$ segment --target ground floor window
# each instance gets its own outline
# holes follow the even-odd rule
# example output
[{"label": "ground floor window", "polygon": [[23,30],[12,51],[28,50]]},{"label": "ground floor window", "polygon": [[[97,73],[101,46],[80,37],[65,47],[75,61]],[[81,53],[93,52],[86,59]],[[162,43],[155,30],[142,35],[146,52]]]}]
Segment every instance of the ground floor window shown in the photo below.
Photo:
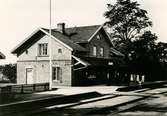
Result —
[{"label": "ground floor window", "polygon": [[53,80],[62,81],[62,69],[59,67],[53,67],[53,71],[52,69],[53,73]]}]

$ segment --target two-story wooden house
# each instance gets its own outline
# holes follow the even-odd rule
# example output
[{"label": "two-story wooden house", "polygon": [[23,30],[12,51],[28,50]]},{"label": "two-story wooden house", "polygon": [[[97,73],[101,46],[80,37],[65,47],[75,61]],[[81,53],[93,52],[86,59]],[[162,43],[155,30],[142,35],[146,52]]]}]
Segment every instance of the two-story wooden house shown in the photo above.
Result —
[{"label": "two-story wooden house", "polygon": [[50,44],[49,37],[49,29],[39,28],[34,32],[26,39],[15,48],[12,51],[12,53],[17,55],[18,59],[17,64],[17,84],[24,84],[41,83],[50,82],[50,78],[49,74],[50,70],[49,65],[49,48],[51,48],[52,75],[52,83],[53,87],[59,85],[63,85],[67,86],[78,85],[97,84],[106,82],[108,78],[111,78],[110,73],[110,66],[114,65],[114,62],[111,56],[117,56],[122,57],[123,55],[117,51],[112,48],[112,44],[103,26],[104,25],[85,26],[81,27],[65,28],[65,23],[60,23],[57,25],[57,29],[52,29],[51,34],[52,39]]}]

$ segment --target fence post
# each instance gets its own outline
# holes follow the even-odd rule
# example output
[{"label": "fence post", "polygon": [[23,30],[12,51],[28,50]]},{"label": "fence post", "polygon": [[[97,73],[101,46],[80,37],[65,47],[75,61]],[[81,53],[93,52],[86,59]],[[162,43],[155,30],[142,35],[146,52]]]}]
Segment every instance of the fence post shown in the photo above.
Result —
[{"label": "fence post", "polygon": [[33,92],[36,92],[36,84],[33,84]]},{"label": "fence post", "polygon": [[47,87],[47,83],[44,83],[44,91],[46,91]]},{"label": "fence post", "polygon": [[47,82],[45,85],[45,91],[47,91],[49,86],[49,84]]},{"label": "fence post", "polygon": [[21,93],[24,93],[24,89],[22,84],[21,87]]}]

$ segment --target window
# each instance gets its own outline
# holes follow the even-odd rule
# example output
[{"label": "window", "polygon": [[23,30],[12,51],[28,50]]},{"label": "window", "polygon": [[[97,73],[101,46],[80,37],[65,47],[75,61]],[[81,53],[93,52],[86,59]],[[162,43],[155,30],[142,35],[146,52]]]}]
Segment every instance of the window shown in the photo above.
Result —
[{"label": "window", "polygon": [[99,41],[101,39],[100,36],[100,35],[98,35],[96,36]]},{"label": "window", "polygon": [[93,56],[96,56],[97,54],[97,47],[95,46],[93,46]]},{"label": "window", "polygon": [[58,53],[62,53],[62,49],[58,49]]},{"label": "window", "polygon": [[48,55],[48,44],[46,43],[42,43],[44,44],[39,44],[39,56],[44,56]]},{"label": "window", "polygon": [[100,48],[100,56],[104,56],[104,48]]},{"label": "window", "polygon": [[53,73],[53,74],[52,77],[53,75],[53,80],[62,81],[62,69],[59,67],[53,67],[53,71],[52,69]]}]

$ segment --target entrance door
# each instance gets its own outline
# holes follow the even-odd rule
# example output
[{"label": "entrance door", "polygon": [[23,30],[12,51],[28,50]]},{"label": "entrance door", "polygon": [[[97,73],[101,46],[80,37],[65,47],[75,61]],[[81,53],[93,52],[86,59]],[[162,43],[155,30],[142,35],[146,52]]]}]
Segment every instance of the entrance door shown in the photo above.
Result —
[{"label": "entrance door", "polygon": [[33,69],[31,68],[27,68],[26,71],[26,84],[33,84]]}]

